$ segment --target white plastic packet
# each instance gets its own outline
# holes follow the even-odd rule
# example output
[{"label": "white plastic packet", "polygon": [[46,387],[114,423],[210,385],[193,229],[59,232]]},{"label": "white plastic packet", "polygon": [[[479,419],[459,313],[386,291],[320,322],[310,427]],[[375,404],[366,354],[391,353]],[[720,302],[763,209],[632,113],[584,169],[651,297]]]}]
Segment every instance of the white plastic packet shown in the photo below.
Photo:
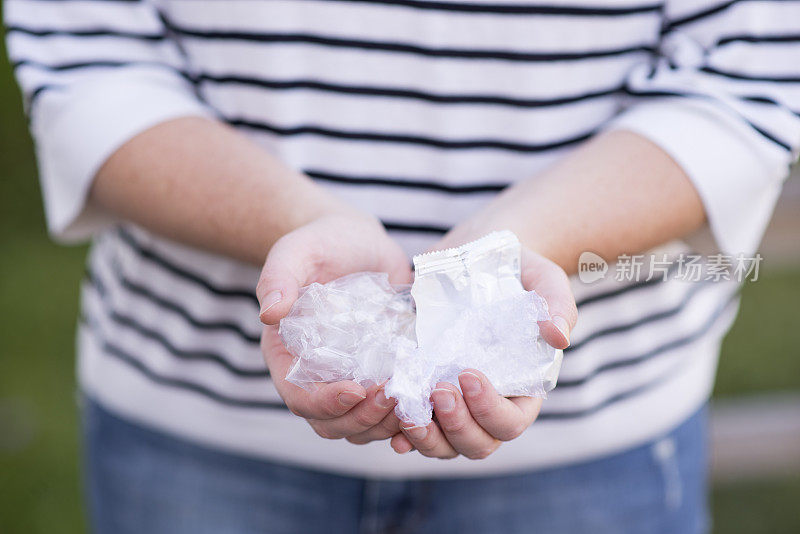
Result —
[{"label": "white plastic packet", "polygon": [[446,381],[458,386],[458,374],[465,369],[474,368],[483,372],[501,395],[544,397],[555,385],[561,362],[561,353],[542,341],[537,322],[550,319],[545,301],[534,292],[525,292],[520,280],[520,245],[514,233],[505,231],[493,233],[461,247],[419,255],[414,258],[416,277],[410,293],[416,304],[416,320],[407,287],[393,288],[384,273],[355,273],[324,285],[314,284],[306,288],[281,324],[279,332],[286,347],[296,358],[286,379],[309,390],[315,383],[351,379],[365,386],[388,381],[385,387],[386,395],[398,399],[396,414],[405,421],[418,425],[430,424],[432,412],[430,395],[437,382]]},{"label": "white plastic packet", "polygon": [[534,292],[525,292],[520,279],[521,244],[511,231],[492,233],[478,240],[456,248],[427,253],[414,258],[416,276],[411,292],[416,304],[416,333],[418,348],[413,355],[400,355],[396,360],[392,377],[386,386],[386,394],[399,400],[396,411],[400,418],[418,425],[427,425],[431,419],[430,395],[437,382],[449,382],[458,386],[458,376],[464,369],[473,368],[483,372],[498,392],[505,396],[544,396],[555,386],[563,354],[546,343],[540,336],[538,322],[549,320],[546,301]]}]

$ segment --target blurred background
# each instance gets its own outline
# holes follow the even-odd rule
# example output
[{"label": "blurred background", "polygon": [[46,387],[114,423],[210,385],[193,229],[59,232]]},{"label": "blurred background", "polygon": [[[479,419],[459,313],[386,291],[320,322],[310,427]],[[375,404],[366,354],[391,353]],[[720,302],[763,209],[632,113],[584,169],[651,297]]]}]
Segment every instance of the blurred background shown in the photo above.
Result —
[{"label": "blurred background", "polygon": [[[77,397],[74,373],[74,343],[79,287],[87,247],[63,247],[50,242],[46,233],[32,145],[4,46],[0,43],[0,533],[85,532],[80,478]],[[714,533],[800,533],[800,309],[800,176],[790,179],[761,250],[763,259],[759,281],[748,283],[743,292],[742,308],[734,328],[725,341],[712,410],[713,502]]]}]

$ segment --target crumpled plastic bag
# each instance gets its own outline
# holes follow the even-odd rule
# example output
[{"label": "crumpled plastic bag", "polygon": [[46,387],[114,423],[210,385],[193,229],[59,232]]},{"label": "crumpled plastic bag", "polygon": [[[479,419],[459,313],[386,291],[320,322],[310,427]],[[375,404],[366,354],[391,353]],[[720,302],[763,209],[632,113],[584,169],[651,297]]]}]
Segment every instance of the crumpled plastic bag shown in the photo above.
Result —
[{"label": "crumpled plastic bag", "polygon": [[391,287],[385,273],[356,273],[323,285],[313,284],[307,287],[280,325],[279,334],[295,361],[286,379],[309,390],[316,383],[351,379],[367,387],[385,382],[385,395],[397,399],[396,414],[405,422],[425,427],[433,417],[430,395],[437,382],[446,381],[458,386],[457,375],[466,368],[474,368],[483,372],[501,395],[508,396],[543,396],[555,386],[562,355],[541,338],[537,322],[549,320],[546,302],[535,292],[525,292],[520,281],[520,244],[512,232],[496,232],[461,247],[414,257],[416,277],[409,296],[408,287]]},{"label": "crumpled plastic bag", "polygon": [[285,380],[310,390],[316,383],[352,380],[366,387],[384,382],[392,377],[395,356],[400,346],[416,347],[414,328],[415,314],[409,286],[391,286],[386,273],[363,272],[349,275],[325,284],[315,283],[301,289],[300,295],[287,316],[280,322],[279,333],[286,348],[295,358]]},{"label": "crumpled plastic bag", "polygon": [[478,369],[484,373],[497,391],[504,396],[527,396],[546,397],[546,391],[552,389],[546,376],[555,359],[555,350],[540,338],[537,321],[549,320],[545,302],[536,292],[524,292],[518,295],[476,308],[469,309],[459,316],[434,344],[424,348],[406,349],[397,356],[392,377],[385,387],[386,395],[397,399],[396,414],[403,420],[423,427],[431,421],[432,411],[430,395],[438,382],[449,382],[459,387],[458,376],[464,369]]}]

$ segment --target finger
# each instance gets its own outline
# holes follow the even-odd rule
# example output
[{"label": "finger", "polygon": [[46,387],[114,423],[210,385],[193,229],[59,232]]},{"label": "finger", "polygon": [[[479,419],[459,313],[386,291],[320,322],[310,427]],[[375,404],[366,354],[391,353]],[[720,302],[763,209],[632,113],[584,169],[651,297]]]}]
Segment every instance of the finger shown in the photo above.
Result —
[{"label": "finger", "polygon": [[521,396],[519,397],[513,397],[507,398],[508,401],[516,405],[526,416],[527,420],[531,421],[527,424],[528,428],[538,417],[543,403],[543,399],[534,397]]},{"label": "finger", "polygon": [[[384,269],[388,274],[390,283],[394,285],[410,285],[413,281],[414,275],[411,266],[411,262],[398,246],[396,251],[391,252],[392,261],[386,263]],[[396,244],[392,243],[393,247]]]},{"label": "finger", "polygon": [[406,426],[401,423],[401,430],[412,446],[420,452],[424,456],[444,459],[455,458],[458,454],[445,437],[441,430],[435,422],[432,422],[426,426]]},{"label": "finger", "polygon": [[405,454],[409,452],[415,450],[413,446],[406,436],[402,433],[399,433],[394,436],[390,442],[390,446],[399,454]]},{"label": "finger", "polygon": [[396,402],[386,397],[382,387],[371,387],[367,392],[367,397],[342,416],[318,422],[314,427],[318,432],[323,431],[327,437],[334,439],[343,438],[367,431],[379,424],[393,409]]},{"label": "finger", "polygon": [[308,391],[288,383],[289,395],[281,394],[289,409],[295,414],[307,419],[324,420],[336,418],[345,414],[360,403],[366,398],[366,391],[363,387],[352,381],[343,381],[321,385],[316,391]]},{"label": "finger", "polygon": [[568,277],[560,267],[551,261],[527,249],[523,249],[522,256],[522,268],[521,277],[523,285],[527,290],[535,290],[547,303],[552,320],[539,323],[542,336],[549,344],[558,349],[563,349],[569,346],[569,339],[570,333],[577,321],[577,308]]},{"label": "finger", "polygon": [[392,437],[401,432],[400,427],[400,420],[392,410],[381,422],[364,432],[350,436],[347,440],[355,444],[365,444],[374,441],[384,440]]},{"label": "finger", "polygon": [[352,381],[343,381],[326,384],[320,384],[315,391],[309,391],[289,382],[285,378],[293,362],[293,358],[284,347],[278,335],[276,326],[264,326],[261,342],[261,349],[274,384],[279,394],[289,409],[293,413],[307,419],[329,419],[341,416],[366,398],[366,388]]},{"label": "finger", "polygon": [[470,369],[459,374],[459,380],[466,404],[472,416],[479,425],[492,436],[502,441],[509,441],[519,436],[535,419],[538,414],[538,409],[541,405],[541,400],[537,403],[519,404],[499,395],[482,372]]},{"label": "finger", "polygon": [[461,394],[453,384],[443,382],[438,384],[431,394],[437,421],[447,440],[458,453],[471,459],[482,459],[488,457],[501,443],[483,429],[473,418]]},{"label": "finger", "polygon": [[259,316],[262,322],[272,325],[277,324],[289,311],[292,305],[298,297],[299,289],[307,283],[312,274],[313,266],[317,264],[319,253],[314,240],[305,235],[305,229],[301,228],[282,237],[272,246],[264,264],[256,289],[256,293],[260,306]]}]

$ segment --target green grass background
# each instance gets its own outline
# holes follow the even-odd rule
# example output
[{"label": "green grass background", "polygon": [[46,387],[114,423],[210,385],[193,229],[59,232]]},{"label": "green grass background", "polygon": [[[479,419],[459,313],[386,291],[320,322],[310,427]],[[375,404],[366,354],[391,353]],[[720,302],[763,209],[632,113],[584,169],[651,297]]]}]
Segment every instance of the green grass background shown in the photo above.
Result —
[{"label": "green grass background", "polygon": [[[76,533],[85,531],[81,494],[76,390],[74,375],[74,332],[77,314],[78,290],[86,247],[57,247],[46,235],[31,141],[28,135],[18,91],[12,79],[4,48],[0,47],[0,533]],[[778,390],[800,391],[800,327],[797,309],[800,292],[800,269],[770,270],[767,257],[762,280],[745,287],[741,314],[724,344],[716,396],[731,396]],[[787,476],[783,478],[731,484],[713,489],[713,510],[716,533],[800,533],[800,476]]]}]

